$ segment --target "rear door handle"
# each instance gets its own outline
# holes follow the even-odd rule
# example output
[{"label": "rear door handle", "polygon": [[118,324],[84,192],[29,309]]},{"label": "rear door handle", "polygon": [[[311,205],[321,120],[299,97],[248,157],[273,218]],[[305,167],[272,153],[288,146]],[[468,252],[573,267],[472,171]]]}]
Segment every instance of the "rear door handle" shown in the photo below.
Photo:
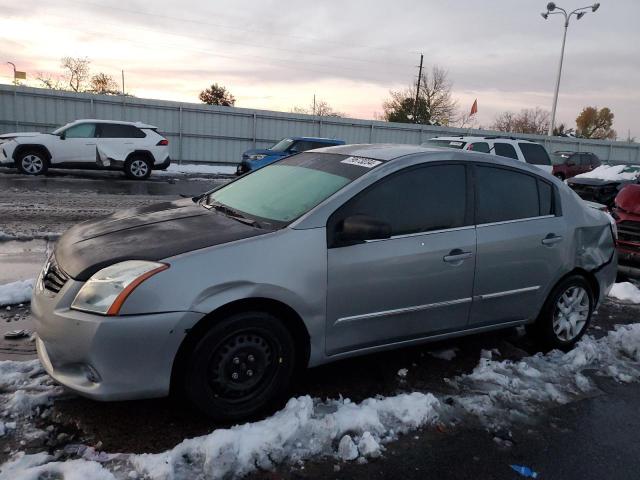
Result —
[{"label": "rear door handle", "polygon": [[542,240],[542,244],[545,245],[552,245],[560,242],[564,239],[562,238],[564,237],[550,233]]},{"label": "rear door handle", "polygon": [[449,263],[456,263],[468,259],[472,257],[472,252],[466,252],[460,249],[454,249],[447,255],[443,257],[443,261]]}]

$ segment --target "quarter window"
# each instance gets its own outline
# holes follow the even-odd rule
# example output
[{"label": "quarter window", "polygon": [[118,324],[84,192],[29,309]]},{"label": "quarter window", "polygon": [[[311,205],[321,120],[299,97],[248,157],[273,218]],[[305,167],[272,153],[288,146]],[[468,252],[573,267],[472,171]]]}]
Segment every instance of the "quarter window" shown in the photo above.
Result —
[{"label": "quarter window", "polygon": [[99,125],[99,134],[100,138],[144,138],[145,136],[144,132],[143,132],[133,125],[113,124],[104,123]]},{"label": "quarter window", "polygon": [[545,148],[541,145],[534,143],[519,143],[519,146],[524,156],[527,163],[537,165],[551,165],[551,161]]},{"label": "quarter window", "polygon": [[382,180],[358,195],[343,207],[336,219],[338,221],[352,215],[366,215],[391,224],[392,236],[417,233],[466,226],[465,218],[466,206],[466,168],[462,165],[437,165],[425,167],[407,169]]},{"label": "quarter window", "polygon": [[508,143],[498,142],[494,142],[494,150],[496,155],[510,158],[514,159],[518,159],[517,153],[514,147]]},{"label": "quarter window", "polygon": [[539,216],[541,207],[539,198],[537,181],[535,177],[517,172],[512,170],[479,166],[476,169],[476,182],[477,224],[481,224],[527,218]]},{"label": "quarter window", "polygon": [[75,125],[65,130],[64,133],[65,138],[93,138],[95,135],[95,124],[91,123],[83,123],[81,124]]}]

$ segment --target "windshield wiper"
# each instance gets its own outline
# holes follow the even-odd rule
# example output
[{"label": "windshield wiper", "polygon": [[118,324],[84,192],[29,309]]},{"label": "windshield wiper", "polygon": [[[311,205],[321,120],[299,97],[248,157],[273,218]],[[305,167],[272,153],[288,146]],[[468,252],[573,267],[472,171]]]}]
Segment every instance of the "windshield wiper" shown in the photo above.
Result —
[{"label": "windshield wiper", "polygon": [[262,228],[258,222],[252,219],[248,218],[237,211],[223,204],[217,202],[213,202],[204,206],[214,209],[223,213],[229,217],[242,223],[253,226],[258,228]]}]

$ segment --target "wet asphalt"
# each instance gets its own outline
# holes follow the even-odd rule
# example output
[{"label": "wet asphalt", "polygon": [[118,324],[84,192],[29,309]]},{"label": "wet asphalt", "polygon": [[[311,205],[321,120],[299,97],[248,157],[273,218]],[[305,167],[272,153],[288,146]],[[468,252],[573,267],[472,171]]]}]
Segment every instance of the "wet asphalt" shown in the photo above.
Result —
[{"label": "wet asphalt", "polygon": [[[297,466],[282,465],[272,472],[256,472],[248,477],[252,479],[512,479],[523,478],[509,468],[511,464],[526,465],[540,474],[538,478],[561,479],[640,479],[640,384],[620,384],[590,374],[598,389],[587,396],[540,413],[527,424],[514,424],[509,431],[491,431],[478,424],[465,422],[456,427],[430,428],[410,433],[387,445],[383,456],[365,464],[345,463],[332,459],[313,460]],[[417,391],[447,394],[449,388],[444,379],[469,372],[476,366],[481,350],[499,349],[503,359],[516,359],[536,353],[536,346],[514,329],[484,334],[342,361],[307,371],[294,387],[292,395],[309,395],[322,398],[335,398],[340,395],[359,401],[372,396]],[[184,439],[205,434],[225,425],[212,424],[173,399],[104,403],[71,397],[55,402],[51,417],[40,426],[54,425],[51,437],[20,445],[16,444],[20,439],[0,436],[0,462],[6,461],[9,451],[17,448],[30,452],[56,449],[71,441],[98,446],[106,452],[158,452],[171,448]],[[79,202],[83,217],[90,218],[131,204],[178,198],[181,193],[194,195],[225,179],[217,178],[162,177],[143,182],[126,181],[118,173],[90,172],[65,172],[40,178],[23,177],[0,168],[0,230],[19,237],[45,231],[57,234],[80,219],[71,207],[66,214],[48,216],[36,208],[16,214],[15,198],[47,207]],[[640,307],[607,301],[599,308],[588,333],[599,338],[617,324],[638,323]],[[31,328],[29,305],[0,310],[0,334],[8,329]],[[34,358],[33,343],[26,339],[0,342],[0,358],[17,360]],[[430,357],[428,350],[457,347],[457,356],[451,361]],[[409,374],[404,380],[396,375],[400,368],[409,368]],[[0,240],[0,263],[3,244]]]}]

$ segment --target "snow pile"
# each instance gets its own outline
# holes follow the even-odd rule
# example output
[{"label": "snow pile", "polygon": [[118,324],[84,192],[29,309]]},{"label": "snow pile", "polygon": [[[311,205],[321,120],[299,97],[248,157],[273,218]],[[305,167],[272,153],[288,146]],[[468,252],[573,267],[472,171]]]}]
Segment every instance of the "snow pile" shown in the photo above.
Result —
[{"label": "snow pile", "polygon": [[0,285],[0,306],[11,305],[30,302],[34,283],[34,279],[18,281],[2,285]]},{"label": "snow pile", "polygon": [[622,301],[636,304],[640,304],[640,289],[631,282],[623,282],[614,284],[609,293],[608,296]]},{"label": "snow pile", "polygon": [[55,387],[53,382],[43,369],[38,360],[24,361],[0,361],[0,415],[3,420],[30,417],[38,413],[39,408],[50,404],[53,397],[60,395],[63,390],[59,387]]},{"label": "snow pile", "polygon": [[223,174],[228,175],[236,173],[236,165],[217,165],[195,164],[184,164],[180,165],[176,164],[172,164],[164,171],[157,171],[153,174],[167,175],[184,174],[203,174],[218,175]]},{"label": "snow pile", "polygon": [[[620,326],[601,339],[586,337],[569,353],[554,351],[545,355],[539,354],[516,361],[494,361],[491,352],[483,352],[478,366],[470,373],[448,381],[456,393],[441,399],[429,393],[405,393],[394,396],[370,398],[358,403],[345,399],[322,401],[305,396],[291,399],[281,411],[261,421],[216,430],[207,435],[185,440],[172,449],[158,454],[83,455],[78,458],[62,462],[46,454],[29,455],[17,454],[1,468],[0,479],[18,480],[44,478],[93,478],[102,479],[147,478],[152,479],[197,478],[208,479],[237,478],[257,469],[269,469],[284,462],[298,463],[315,456],[329,456],[345,461],[362,460],[381,455],[385,443],[397,438],[398,434],[458,418],[477,417],[490,428],[516,420],[522,420],[540,408],[567,402],[592,390],[592,383],[582,372],[587,369],[623,382],[640,381],[640,324]],[[1,390],[15,390],[20,384],[38,379],[38,371],[33,361],[21,370],[12,364],[0,364]]]},{"label": "snow pile", "polygon": [[575,178],[591,178],[609,181],[614,181],[635,180],[640,173],[640,171],[637,167],[626,165],[601,165],[593,170],[582,174],[576,175]]}]

